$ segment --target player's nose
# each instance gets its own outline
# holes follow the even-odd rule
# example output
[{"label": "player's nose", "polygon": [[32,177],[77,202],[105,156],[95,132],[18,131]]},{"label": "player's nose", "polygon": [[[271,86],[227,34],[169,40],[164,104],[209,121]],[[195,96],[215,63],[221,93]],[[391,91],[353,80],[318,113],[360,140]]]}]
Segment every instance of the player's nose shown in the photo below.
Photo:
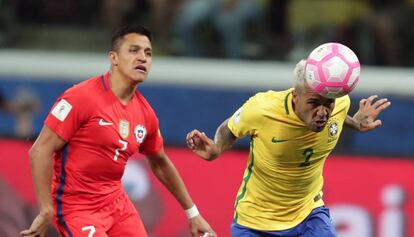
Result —
[{"label": "player's nose", "polygon": [[321,117],[325,117],[329,115],[329,113],[327,109],[323,106],[319,106],[317,109],[317,113],[316,114]]},{"label": "player's nose", "polygon": [[143,51],[139,51],[141,52],[137,53],[136,60],[140,62],[144,62],[144,64],[147,60],[147,57],[145,52]]}]

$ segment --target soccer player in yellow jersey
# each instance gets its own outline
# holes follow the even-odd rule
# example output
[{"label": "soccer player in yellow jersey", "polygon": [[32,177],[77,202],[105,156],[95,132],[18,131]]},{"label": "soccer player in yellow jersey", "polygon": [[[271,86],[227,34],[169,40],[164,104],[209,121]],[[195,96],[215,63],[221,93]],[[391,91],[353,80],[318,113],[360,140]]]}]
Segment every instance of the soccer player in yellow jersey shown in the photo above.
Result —
[{"label": "soccer player in yellow jersey", "polygon": [[382,124],[376,117],[391,104],[387,99],[377,99],[376,95],[360,101],[359,109],[353,117],[347,115],[350,105],[350,100],[348,95],[335,99],[325,98],[314,92],[307,86],[304,73],[305,60],[301,60],[296,66],[294,71],[295,79],[294,88],[283,91],[270,91],[259,93],[250,98],[244,105],[218,127],[213,141],[200,131],[194,130],[187,134],[187,145],[195,153],[202,158],[210,161],[215,159],[223,152],[231,148],[237,139],[247,136],[251,136],[250,149],[250,154],[242,183],[236,198],[234,220],[232,224],[232,236],[236,237],[276,236],[291,237],[295,236],[306,237],[310,236],[325,237],[336,236],[335,230],[332,224],[328,209],[324,205],[322,197],[323,180],[322,171],[327,157],[336,145],[344,124],[359,131],[368,131],[376,128]]}]

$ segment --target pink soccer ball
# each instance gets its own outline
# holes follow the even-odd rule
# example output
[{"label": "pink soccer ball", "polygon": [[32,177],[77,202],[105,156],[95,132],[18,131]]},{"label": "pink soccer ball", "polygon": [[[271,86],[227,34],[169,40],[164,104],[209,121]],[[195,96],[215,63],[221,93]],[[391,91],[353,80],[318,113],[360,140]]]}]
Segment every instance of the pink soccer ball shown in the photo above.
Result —
[{"label": "pink soccer ball", "polygon": [[355,53],[351,49],[344,45],[337,43],[326,43],[315,48],[310,54],[307,59],[305,70],[306,82],[311,89],[321,95],[328,98],[337,98],[345,95],[351,92],[355,87],[359,80],[360,72],[360,63]]}]

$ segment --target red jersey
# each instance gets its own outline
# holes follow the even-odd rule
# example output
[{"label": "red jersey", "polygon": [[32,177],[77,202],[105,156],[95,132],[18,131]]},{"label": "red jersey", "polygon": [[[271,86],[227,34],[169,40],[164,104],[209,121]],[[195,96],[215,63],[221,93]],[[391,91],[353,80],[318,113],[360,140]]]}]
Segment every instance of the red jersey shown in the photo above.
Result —
[{"label": "red jersey", "polygon": [[108,74],[98,77],[92,78],[76,85],[66,91],[59,97],[45,121],[45,125],[51,129],[61,138],[67,142],[64,148],[54,154],[54,171],[52,185],[52,193],[57,210],[57,217],[59,221],[63,221],[63,216],[74,211],[79,211],[99,209],[109,204],[122,194],[121,178],[128,158],[137,151],[145,155],[157,153],[163,147],[163,140],[159,131],[156,114],[148,103],[140,93],[136,92],[127,105],[123,105],[109,87]]}]

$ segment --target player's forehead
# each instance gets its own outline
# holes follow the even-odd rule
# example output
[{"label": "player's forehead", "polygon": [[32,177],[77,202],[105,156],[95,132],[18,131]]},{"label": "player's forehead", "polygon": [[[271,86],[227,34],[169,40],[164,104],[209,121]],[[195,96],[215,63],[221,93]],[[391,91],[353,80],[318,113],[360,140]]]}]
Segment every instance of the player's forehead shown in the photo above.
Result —
[{"label": "player's forehead", "polygon": [[304,93],[305,100],[306,99],[308,101],[318,101],[322,103],[329,102],[334,102],[335,100],[336,99],[329,98],[325,98],[327,97],[322,96],[315,92],[310,90],[309,90]]},{"label": "player's forehead", "polygon": [[147,36],[136,33],[129,33],[124,36],[120,46],[121,48],[124,47],[128,47],[126,48],[133,47],[137,47],[145,49],[150,49],[151,51],[152,47],[151,42]]}]

